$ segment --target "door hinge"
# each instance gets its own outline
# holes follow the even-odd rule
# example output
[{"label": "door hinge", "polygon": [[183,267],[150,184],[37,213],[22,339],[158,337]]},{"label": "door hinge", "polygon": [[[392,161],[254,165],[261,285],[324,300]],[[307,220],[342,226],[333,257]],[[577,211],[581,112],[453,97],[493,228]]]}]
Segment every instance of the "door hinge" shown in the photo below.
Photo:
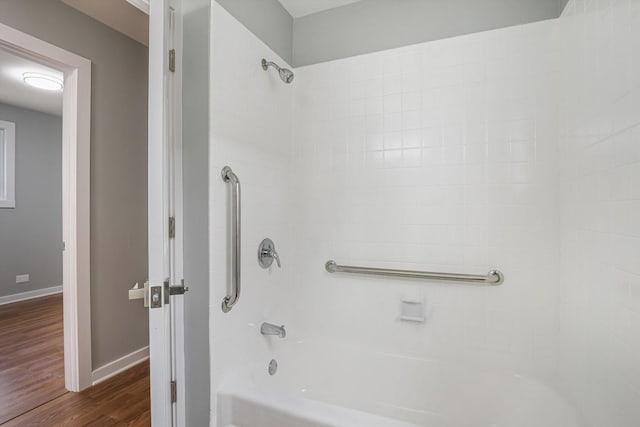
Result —
[{"label": "door hinge", "polygon": [[172,216],[170,217],[169,218],[169,238],[171,239],[175,238],[175,218],[176,217]]},{"label": "door hinge", "polygon": [[176,381],[171,381],[170,385],[171,393],[171,402],[173,403],[177,402],[177,385]]},{"label": "door hinge", "polygon": [[169,69],[171,72],[175,72],[176,64],[176,53],[175,49],[171,49],[170,51],[169,49]]}]

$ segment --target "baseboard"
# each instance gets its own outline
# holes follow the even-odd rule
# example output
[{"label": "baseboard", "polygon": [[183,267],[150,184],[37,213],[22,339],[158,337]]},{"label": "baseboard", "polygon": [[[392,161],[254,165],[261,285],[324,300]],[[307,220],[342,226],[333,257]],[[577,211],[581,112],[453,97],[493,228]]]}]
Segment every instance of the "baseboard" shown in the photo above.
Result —
[{"label": "baseboard", "polygon": [[148,359],[149,357],[149,347],[147,346],[142,348],[111,362],[97,369],[92,372],[92,385],[95,385],[112,377]]},{"label": "baseboard", "polygon": [[0,305],[8,304],[12,303],[41,297],[56,294],[63,292],[63,286],[56,286],[54,287],[24,292],[16,294],[4,296],[0,297]]}]

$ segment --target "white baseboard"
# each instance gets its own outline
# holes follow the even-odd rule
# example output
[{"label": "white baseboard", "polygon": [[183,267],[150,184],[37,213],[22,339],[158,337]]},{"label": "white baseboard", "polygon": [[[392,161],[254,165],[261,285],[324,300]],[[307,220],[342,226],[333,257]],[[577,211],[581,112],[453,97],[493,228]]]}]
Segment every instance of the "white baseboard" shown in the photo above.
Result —
[{"label": "white baseboard", "polygon": [[12,303],[41,297],[56,294],[63,292],[63,286],[56,286],[54,287],[24,292],[16,294],[4,296],[0,297],[0,305],[8,304]]},{"label": "white baseboard", "polygon": [[148,359],[149,357],[149,347],[147,346],[142,348],[111,362],[97,369],[92,372],[92,385],[95,385],[112,377]]}]

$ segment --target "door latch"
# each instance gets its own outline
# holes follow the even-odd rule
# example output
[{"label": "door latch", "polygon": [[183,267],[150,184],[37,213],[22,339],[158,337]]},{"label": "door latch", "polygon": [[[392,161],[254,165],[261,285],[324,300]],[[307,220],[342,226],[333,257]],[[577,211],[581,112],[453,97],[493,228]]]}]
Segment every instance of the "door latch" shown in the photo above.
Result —
[{"label": "door latch", "polygon": [[[157,308],[162,307],[162,293],[163,286],[150,286],[149,282],[145,282],[143,286],[137,283],[128,291],[128,296],[129,300],[144,299],[144,307]],[[167,297],[168,299],[168,292]]]},{"label": "door latch", "polygon": [[128,291],[128,296],[129,300],[144,299],[144,307],[149,307],[149,283],[145,282],[142,288],[138,282]]},{"label": "door latch", "polygon": [[150,308],[161,308],[162,306],[162,286],[151,286],[150,289]]},{"label": "door latch", "polygon": [[181,284],[177,285],[171,286],[169,280],[164,281],[164,304],[170,304],[170,296],[175,295],[183,295],[190,289],[184,285],[184,280],[181,280]]},{"label": "door latch", "polygon": [[170,303],[170,295],[183,295],[190,289],[184,285],[184,280],[181,281],[181,285],[177,286],[170,286],[167,279],[162,286],[150,286],[149,282],[145,282],[142,288],[138,282],[128,291],[128,296],[129,300],[144,299],[144,307],[159,308],[163,306],[163,298],[165,305]]},{"label": "door latch", "polygon": [[184,279],[182,279],[180,285],[174,286],[169,286],[169,295],[184,295],[189,289],[184,283]]}]

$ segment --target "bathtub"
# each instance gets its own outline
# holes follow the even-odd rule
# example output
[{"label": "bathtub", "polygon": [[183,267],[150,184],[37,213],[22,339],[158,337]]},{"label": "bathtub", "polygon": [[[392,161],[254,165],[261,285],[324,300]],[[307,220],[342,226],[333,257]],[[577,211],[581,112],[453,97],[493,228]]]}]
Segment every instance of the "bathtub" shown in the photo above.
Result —
[{"label": "bathtub", "polygon": [[372,352],[346,343],[332,342],[299,342],[275,345],[274,357],[278,362],[278,370],[273,377],[267,373],[269,359],[247,372],[236,373],[227,378],[217,393],[217,427],[416,427],[579,427],[584,425],[577,412],[560,394],[537,380],[506,371],[438,360],[405,357],[381,352]]}]

